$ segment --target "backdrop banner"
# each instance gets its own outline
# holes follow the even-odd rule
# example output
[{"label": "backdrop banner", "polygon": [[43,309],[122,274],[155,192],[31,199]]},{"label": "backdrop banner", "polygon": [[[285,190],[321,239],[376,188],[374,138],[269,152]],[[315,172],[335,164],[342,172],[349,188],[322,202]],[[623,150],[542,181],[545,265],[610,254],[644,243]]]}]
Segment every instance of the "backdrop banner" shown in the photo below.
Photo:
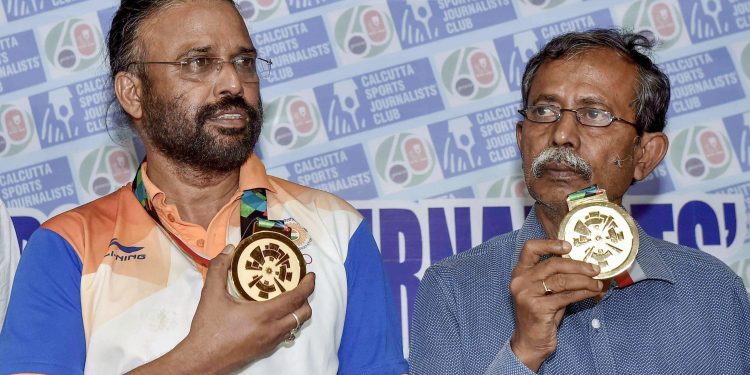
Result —
[{"label": "backdrop banner", "polygon": [[[750,211],[750,23],[750,0],[405,0],[383,1],[299,0],[239,0],[238,5],[261,56],[274,60],[270,76],[261,83],[265,116],[258,152],[271,174],[350,199],[369,221],[383,254],[390,284],[401,315],[405,344],[411,307],[423,272],[430,264],[520,226],[531,204],[523,182],[515,133],[523,67],[542,44],[561,33],[598,27],[624,27],[661,40],[655,58],[672,80],[672,98],[666,132],[670,139],[669,154],[650,177],[632,187],[624,205],[650,235],[705,250],[723,260],[750,285],[750,237],[747,216]],[[131,180],[145,151],[116,110],[106,63],[106,37],[117,0],[2,0],[0,10],[0,197],[10,210],[22,247],[34,229],[51,216],[110,193]]]}]

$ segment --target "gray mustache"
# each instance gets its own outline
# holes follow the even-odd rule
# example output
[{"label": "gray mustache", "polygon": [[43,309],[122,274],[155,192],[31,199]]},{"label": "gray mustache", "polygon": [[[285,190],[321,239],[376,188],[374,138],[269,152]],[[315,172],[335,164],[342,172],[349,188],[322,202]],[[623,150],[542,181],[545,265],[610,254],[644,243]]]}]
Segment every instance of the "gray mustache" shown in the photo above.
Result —
[{"label": "gray mustache", "polygon": [[540,178],[546,169],[547,164],[552,162],[564,164],[572,169],[583,178],[588,181],[590,181],[592,176],[592,168],[589,163],[575,154],[571,148],[567,147],[549,147],[541,152],[533,161],[531,167],[532,175],[536,178]]}]

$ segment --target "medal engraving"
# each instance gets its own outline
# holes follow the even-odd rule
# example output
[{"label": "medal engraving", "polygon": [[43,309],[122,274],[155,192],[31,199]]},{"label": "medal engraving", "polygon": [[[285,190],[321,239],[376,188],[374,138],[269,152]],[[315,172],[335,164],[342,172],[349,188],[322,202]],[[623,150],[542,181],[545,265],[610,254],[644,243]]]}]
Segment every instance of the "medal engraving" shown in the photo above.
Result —
[{"label": "medal engraving", "polygon": [[231,265],[231,276],[228,285],[228,290],[233,296],[255,301],[262,301],[269,300],[285,292],[296,288],[306,271],[306,265],[301,253],[293,242],[287,237],[280,233],[269,231],[259,231],[239,243],[235,251]]},{"label": "medal engraving", "polygon": [[606,279],[611,278],[627,270],[633,262],[637,253],[639,240],[636,226],[631,216],[619,206],[606,200],[606,193],[599,196],[588,198],[582,202],[570,202],[571,210],[564,218],[559,230],[558,237],[572,244],[572,251],[564,256],[577,260],[599,265],[601,269],[600,274],[593,278],[600,279]]}]

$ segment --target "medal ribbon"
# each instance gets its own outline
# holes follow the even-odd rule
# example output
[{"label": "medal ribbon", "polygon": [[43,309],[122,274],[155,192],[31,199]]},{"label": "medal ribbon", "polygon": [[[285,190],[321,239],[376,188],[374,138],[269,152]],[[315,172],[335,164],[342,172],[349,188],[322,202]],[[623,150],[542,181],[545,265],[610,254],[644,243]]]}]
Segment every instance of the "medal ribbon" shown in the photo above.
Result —
[{"label": "medal ribbon", "polygon": [[[619,288],[624,288],[642,279],[643,272],[635,259],[630,267],[613,278]],[[595,184],[578,191],[571,193],[567,196],[567,201],[573,201],[601,194],[602,190]]]},{"label": "medal ribbon", "polygon": [[[275,230],[288,234],[292,230],[279,220],[268,220],[267,199],[265,188],[252,189],[244,190],[240,200],[240,221],[241,239],[248,237],[254,233],[254,229],[256,221],[258,230],[266,229]],[[144,209],[155,222],[160,227],[166,232],[171,240],[185,253],[193,260],[197,263],[207,267],[210,259],[198,252],[194,250],[179,237],[167,229],[161,221],[149,198],[147,191],[143,182],[141,164],[138,168],[132,186],[133,192],[139,202]]]}]

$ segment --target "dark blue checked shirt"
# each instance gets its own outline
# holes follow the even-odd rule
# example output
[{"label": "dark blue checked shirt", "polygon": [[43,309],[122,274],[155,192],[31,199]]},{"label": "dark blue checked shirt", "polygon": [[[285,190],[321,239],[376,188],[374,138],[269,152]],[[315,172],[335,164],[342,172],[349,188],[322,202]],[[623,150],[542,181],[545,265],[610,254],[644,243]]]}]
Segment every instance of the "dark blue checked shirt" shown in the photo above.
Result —
[{"label": "dark blue checked shirt", "polygon": [[[622,289],[613,286],[598,304],[589,299],[569,306],[559,328],[557,350],[546,359],[538,373],[552,374],[750,374],[750,303],[741,279],[720,261],[702,251],[666,242],[649,236],[639,226],[640,246],[637,260],[646,275],[645,279]],[[497,237],[470,250],[451,257],[430,267],[423,277],[415,304],[410,341],[410,374],[533,374],[513,354],[509,342],[514,326],[514,311],[509,286],[511,274],[526,240],[548,238],[532,210],[520,230]]]}]

